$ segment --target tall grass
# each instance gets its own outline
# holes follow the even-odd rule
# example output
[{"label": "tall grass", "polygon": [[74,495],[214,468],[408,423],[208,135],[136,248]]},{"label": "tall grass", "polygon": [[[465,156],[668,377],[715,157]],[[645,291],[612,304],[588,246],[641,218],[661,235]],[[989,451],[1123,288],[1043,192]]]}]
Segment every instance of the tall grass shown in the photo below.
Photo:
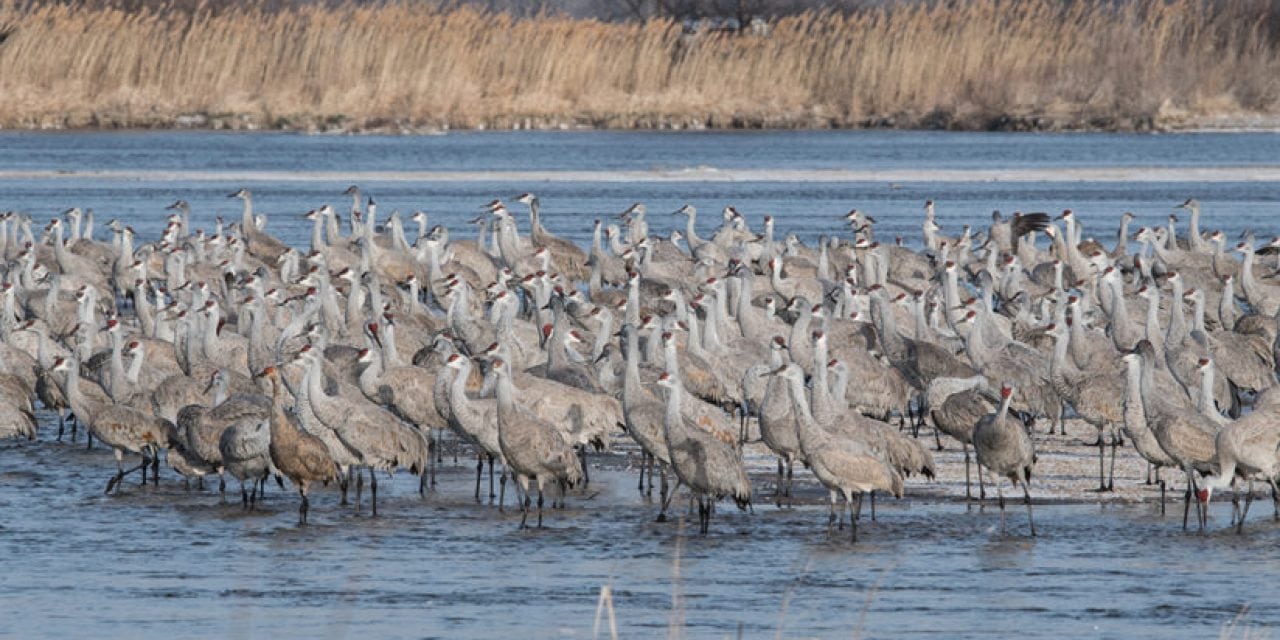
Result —
[{"label": "tall grass", "polygon": [[1126,128],[1247,114],[1280,115],[1280,52],[1272,26],[1274,8],[1240,12],[1213,0],[1026,0],[957,1],[892,5],[849,15],[810,14],[778,20],[768,36],[685,36],[675,22],[611,23],[556,17],[522,20],[465,9],[443,12],[410,4],[298,6],[267,12],[245,5],[188,11],[124,11],[107,7],[0,3],[0,125],[8,127],[165,126],[183,114],[202,114],[208,126],[311,127],[544,126],[562,124],[607,127],[708,126],[1093,126]]}]

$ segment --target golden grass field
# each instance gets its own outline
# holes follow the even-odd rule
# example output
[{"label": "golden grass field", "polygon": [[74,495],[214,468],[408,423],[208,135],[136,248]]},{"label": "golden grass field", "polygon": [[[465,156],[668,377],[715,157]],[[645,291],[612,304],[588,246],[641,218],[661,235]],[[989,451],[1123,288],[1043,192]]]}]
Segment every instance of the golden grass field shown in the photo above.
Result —
[{"label": "golden grass field", "polygon": [[371,130],[417,130],[442,127],[822,127],[1065,128],[1147,129],[1261,117],[1280,121],[1280,65],[1273,6],[1245,12],[1211,0],[959,1],[891,6],[846,16],[810,14],[775,21],[768,36],[722,35],[683,36],[677,22],[611,23],[555,17],[521,20],[464,9],[443,12],[406,4],[370,6],[301,6],[268,13],[248,5],[215,10],[126,12],[105,7],[0,3],[0,127],[17,128],[202,126],[207,127]]}]

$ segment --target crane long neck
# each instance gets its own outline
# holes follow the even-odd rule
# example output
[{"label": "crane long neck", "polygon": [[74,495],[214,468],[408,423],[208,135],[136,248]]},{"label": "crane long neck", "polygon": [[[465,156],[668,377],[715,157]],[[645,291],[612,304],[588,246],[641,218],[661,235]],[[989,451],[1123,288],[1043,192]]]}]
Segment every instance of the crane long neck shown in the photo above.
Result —
[{"label": "crane long neck", "polygon": [[219,377],[213,381],[213,398],[212,407],[217,407],[225,403],[228,397],[228,383],[225,378]]},{"label": "crane long neck", "polygon": [[[1202,292],[1197,292],[1193,297],[1193,324],[1194,330],[1207,334],[1205,327],[1205,298]],[[1230,329],[1230,327],[1225,327],[1225,329]]]},{"label": "crane long neck", "polygon": [[396,342],[395,327],[393,323],[388,322],[385,326],[383,338],[382,351],[382,358],[385,362],[383,363],[387,368],[399,366],[403,364],[400,358]]},{"label": "crane long neck", "polygon": [[[1159,344],[1160,333],[1159,328],[1159,291],[1152,288],[1146,315],[1146,338],[1155,344]],[[1174,305],[1178,304],[1175,299]]]},{"label": "crane long neck", "polygon": [[673,439],[673,434],[677,435],[681,433],[683,428],[683,418],[681,410],[682,402],[683,386],[678,378],[672,377],[670,381],[672,383],[667,389],[664,425],[664,431],[669,441]]},{"label": "crane long neck", "polygon": [[1068,335],[1061,335],[1055,340],[1053,352],[1053,356],[1050,362],[1050,374],[1051,378],[1060,378],[1065,372],[1066,358],[1070,342]]},{"label": "crane long neck", "polygon": [[1117,234],[1116,245],[1113,253],[1119,257],[1123,257],[1127,254],[1128,244],[1128,238],[1129,220],[1128,216],[1124,216],[1121,220]]},{"label": "crane long neck", "polygon": [[242,222],[241,227],[245,234],[252,232],[257,230],[253,214],[253,208],[251,195],[246,192],[242,196],[243,201],[242,218]]},{"label": "crane long neck", "polygon": [[[496,380],[495,393],[499,409],[505,412],[511,411],[514,407],[514,400],[513,383],[509,375],[499,375]],[[501,427],[502,421],[498,421]]]},{"label": "crane long neck", "polygon": [[451,381],[449,389],[450,397],[450,403],[453,407],[455,414],[466,409],[470,404],[470,398],[467,397],[466,388],[473,366],[469,359],[464,358],[459,369],[455,372],[454,377]]},{"label": "crane long neck", "polygon": [[1166,345],[1177,345],[1184,341],[1188,334],[1186,327],[1184,312],[1183,310],[1181,294],[1175,291],[1175,297],[1172,297],[1169,312],[1169,325],[1166,332],[1165,341]]},{"label": "crane long neck", "polygon": [[[72,405],[74,411],[81,411],[80,407],[85,406],[85,400],[80,387],[80,368],[79,361],[77,356],[73,356],[70,360],[64,385],[68,403]],[[91,416],[76,416],[79,420],[91,421]]]},{"label": "crane long neck", "polygon": [[316,215],[313,221],[311,236],[311,247],[312,251],[325,251],[328,247],[324,238],[323,229],[324,220],[327,216]]},{"label": "crane long neck", "polygon": [[611,314],[602,309],[600,316],[600,328],[596,335],[592,348],[591,356],[593,360],[599,358],[610,341],[612,333],[612,327],[613,319]]},{"label": "crane long neck", "polygon": [[1215,381],[1214,366],[1211,364],[1202,369],[1200,392],[1197,403],[1199,411],[1207,417],[1212,412],[1216,412],[1214,400],[1214,389]]}]

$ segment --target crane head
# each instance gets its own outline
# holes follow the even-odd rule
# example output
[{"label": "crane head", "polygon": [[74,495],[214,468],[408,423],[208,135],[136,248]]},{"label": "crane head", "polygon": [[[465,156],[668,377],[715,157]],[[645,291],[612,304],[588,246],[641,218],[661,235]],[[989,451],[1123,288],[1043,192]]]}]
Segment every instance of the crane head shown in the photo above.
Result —
[{"label": "crane head", "polygon": [[1004,399],[1010,398],[1014,389],[1008,384],[1004,384],[1001,388],[1001,397]]}]

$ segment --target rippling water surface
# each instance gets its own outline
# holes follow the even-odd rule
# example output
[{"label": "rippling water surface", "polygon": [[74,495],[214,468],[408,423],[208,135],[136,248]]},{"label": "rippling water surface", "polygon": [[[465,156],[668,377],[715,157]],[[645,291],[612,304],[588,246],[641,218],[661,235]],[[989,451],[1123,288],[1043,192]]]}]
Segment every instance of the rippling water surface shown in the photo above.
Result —
[{"label": "rippling water surface", "polygon": [[[1037,505],[1038,539],[1025,538],[1022,506],[1010,511],[1010,536],[1000,535],[998,512],[918,497],[880,504],[879,522],[865,524],[858,546],[826,537],[822,505],[779,512],[763,499],[752,516],[722,505],[709,538],[683,536],[679,523],[655,524],[622,455],[592,475],[591,496],[570,498],[568,511],[550,513],[546,531],[517,531],[518,516],[471,502],[471,466],[447,462],[438,493],[422,500],[407,476],[385,484],[380,518],[358,515],[326,490],[314,500],[311,527],[296,528],[296,494],[271,487],[264,508],[248,515],[209,491],[188,490],[167,470],[158,488],[140,488],[133,479],[117,497],[100,494],[113,465],[108,451],[56,442],[46,418],[39,443],[0,443],[0,637],[590,637],[600,587],[611,584],[622,637],[659,636],[680,625],[693,637],[904,637],[1078,637],[1266,636],[1280,619],[1267,594],[1280,578],[1279,532],[1264,501],[1253,507],[1254,527],[1242,537],[1223,533],[1226,506],[1219,506],[1210,535],[1183,534],[1174,517],[1160,518],[1151,506]],[[688,201],[698,206],[709,231],[725,204],[734,204],[755,223],[767,212],[805,239],[837,231],[836,216],[856,206],[878,218],[881,235],[917,239],[921,202],[935,198],[944,225],[981,224],[992,211],[1075,209],[1088,222],[1088,233],[1110,242],[1119,212],[1132,209],[1145,224],[1163,224],[1173,205],[1194,194],[1205,204],[1206,227],[1273,235],[1280,192],[1280,134],[1042,135],[903,133],[591,133],[467,133],[422,137],[324,137],[196,133],[0,134],[0,209],[18,209],[43,219],[71,206],[94,207],[101,223],[114,216],[153,238],[172,199],[186,198],[202,226],[240,211],[224,194],[246,185],[275,233],[299,244],[308,236],[299,214],[328,201],[344,210],[347,175],[356,173],[383,212],[423,210],[461,234],[482,203],[531,189],[542,197],[547,227],[581,241],[593,220],[643,200],[658,232],[670,225],[665,213]]]}]

